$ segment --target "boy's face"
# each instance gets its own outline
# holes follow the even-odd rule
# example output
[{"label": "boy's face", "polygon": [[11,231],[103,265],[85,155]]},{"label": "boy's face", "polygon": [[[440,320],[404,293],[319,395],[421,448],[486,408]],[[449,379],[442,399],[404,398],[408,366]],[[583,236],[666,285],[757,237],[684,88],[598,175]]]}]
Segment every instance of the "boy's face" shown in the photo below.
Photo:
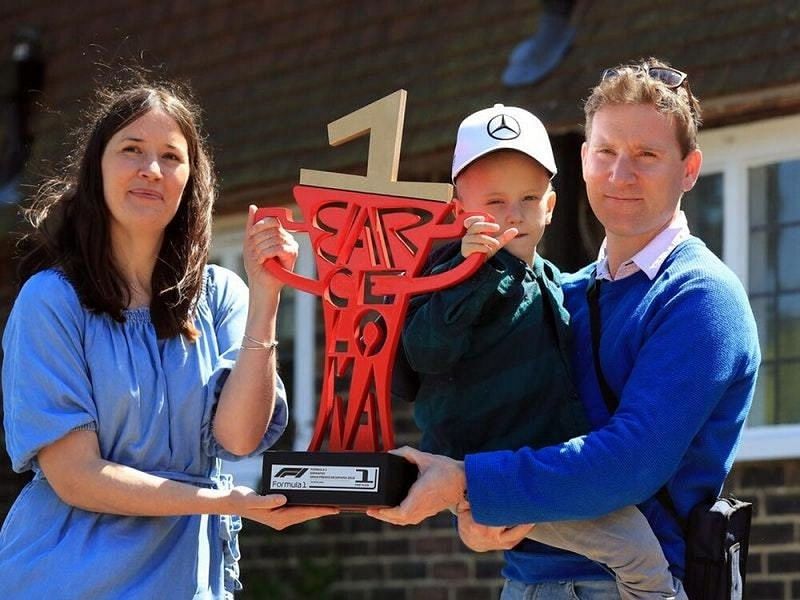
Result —
[{"label": "boy's face", "polygon": [[484,212],[492,216],[501,228],[497,235],[512,227],[516,228],[520,233],[504,247],[512,254],[530,264],[546,225],[550,223],[556,200],[555,192],[550,188],[550,175],[539,163],[523,153],[512,151],[497,151],[480,158],[471,164],[456,178],[456,202],[459,210]]}]

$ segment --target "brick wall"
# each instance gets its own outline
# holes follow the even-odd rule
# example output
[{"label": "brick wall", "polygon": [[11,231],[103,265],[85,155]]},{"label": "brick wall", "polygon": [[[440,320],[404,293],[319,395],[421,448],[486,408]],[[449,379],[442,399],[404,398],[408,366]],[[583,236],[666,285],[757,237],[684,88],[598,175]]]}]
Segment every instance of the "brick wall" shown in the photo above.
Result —
[{"label": "brick wall", "polygon": [[[260,531],[251,525],[242,537],[244,598],[345,598],[353,600],[403,600],[412,598],[422,600],[485,600],[498,597],[501,583],[499,579],[500,557],[497,553],[475,554],[466,551],[453,532],[449,515],[442,514],[416,527],[406,529],[383,524],[361,515],[351,514],[327,519],[281,532]],[[321,585],[313,588],[314,581]]]},{"label": "brick wall", "polygon": [[748,572],[747,588],[750,599],[800,599],[800,460],[757,462],[737,465],[729,478],[727,487],[740,498],[753,502],[754,511]]}]

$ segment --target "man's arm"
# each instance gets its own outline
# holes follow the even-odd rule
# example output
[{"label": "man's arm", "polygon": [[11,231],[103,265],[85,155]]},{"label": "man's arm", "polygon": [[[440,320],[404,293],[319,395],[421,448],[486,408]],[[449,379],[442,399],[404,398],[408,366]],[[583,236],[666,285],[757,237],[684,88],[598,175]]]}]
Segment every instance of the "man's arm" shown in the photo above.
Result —
[{"label": "man's arm", "polygon": [[593,518],[649,498],[674,475],[685,476],[687,471],[704,471],[688,485],[670,491],[680,512],[685,512],[713,487],[720,485],[731,464],[749,406],[760,356],[754,322],[743,289],[724,280],[704,281],[690,278],[660,307],[637,354],[632,369],[620,392],[620,407],[606,425],[588,435],[536,451],[526,447],[514,453],[504,451],[467,456],[465,464],[470,500],[476,521],[492,525]]},{"label": "man's arm", "polygon": [[[755,327],[743,291],[727,289],[710,294],[704,288],[686,289],[672,299],[665,317],[642,348],[622,395],[619,409],[606,426],[586,436],[538,450],[501,451],[468,455],[464,463],[404,449],[403,455],[420,465],[420,477],[400,507],[369,512],[373,516],[398,524],[416,523],[453,505],[466,485],[473,515],[480,524],[507,525],[595,517],[650,498],[675,472],[692,444],[703,445],[697,456],[701,460],[705,452],[725,453],[725,465],[728,469],[749,405],[759,359]],[[703,489],[686,491],[675,499],[680,509],[694,505]],[[713,431],[698,433],[709,419],[715,420]],[[709,340],[714,340],[718,352],[704,352]],[[727,296],[736,295],[733,310]]]}]

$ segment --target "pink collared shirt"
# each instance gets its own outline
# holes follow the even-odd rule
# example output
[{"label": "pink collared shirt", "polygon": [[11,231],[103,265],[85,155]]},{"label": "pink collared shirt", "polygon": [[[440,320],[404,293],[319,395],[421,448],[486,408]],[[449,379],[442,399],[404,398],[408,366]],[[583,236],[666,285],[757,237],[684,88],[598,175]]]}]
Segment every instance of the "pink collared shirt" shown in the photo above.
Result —
[{"label": "pink collared shirt", "polygon": [[656,236],[641,250],[631,258],[621,264],[615,276],[610,273],[606,248],[608,239],[604,239],[599,251],[596,272],[597,279],[604,279],[609,281],[620,280],[630,276],[641,270],[652,280],[656,275],[660,267],[675,247],[690,236],[690,233],[686,217],[683,211],[679,211],[667,227]]}]

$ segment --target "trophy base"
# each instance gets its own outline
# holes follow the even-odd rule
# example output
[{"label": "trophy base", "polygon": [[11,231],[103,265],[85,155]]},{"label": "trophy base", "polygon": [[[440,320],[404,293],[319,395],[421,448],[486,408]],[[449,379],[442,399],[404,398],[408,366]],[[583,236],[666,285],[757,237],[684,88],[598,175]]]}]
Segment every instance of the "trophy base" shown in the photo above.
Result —
[{"label": "trophy base", "polygon": [[282,494],[286,496],[288,505],[334,506],[347,510],[364,510],[368,508],[396,506],[405,498],[418,473],[417,467],[403,458],[392,454],[381,452],[293,452],[267,451],[263,457],[261,494]]}]

